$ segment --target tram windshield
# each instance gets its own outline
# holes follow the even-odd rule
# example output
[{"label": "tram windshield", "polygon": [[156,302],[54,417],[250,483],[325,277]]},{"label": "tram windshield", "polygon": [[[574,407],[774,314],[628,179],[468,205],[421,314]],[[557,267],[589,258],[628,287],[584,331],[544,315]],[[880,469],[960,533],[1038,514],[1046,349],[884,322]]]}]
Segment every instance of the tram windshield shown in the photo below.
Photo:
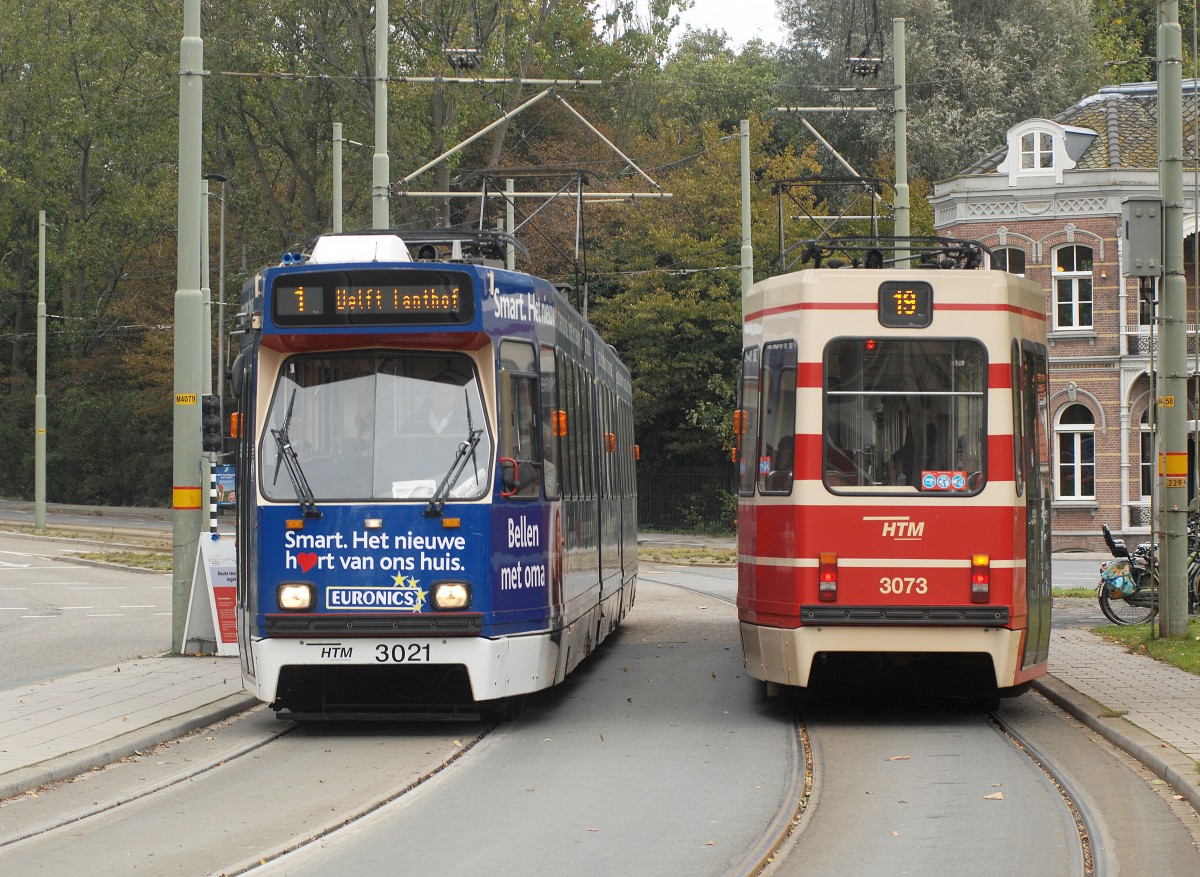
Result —
[{"label": "tram windshield", "polygon": [[[492,442],[479,386],[471,361],[461,354],[390,353],[296,355],[286,361],[278,379],[267,420],[260,434],[260,477],[264,497],[273,501],[297,501],[297,485],[288,474],[286,457],[278,436],[281,431],[290,443],[295,461],[316,500],[430,500],[445,479],[450,481],[440,494],[452,500],[482,497],[491,485]],[[462,443],[468,444],[464,466],[454,465]]]},{"label": "tram windshield", "polygon": [[824,370],[824,477],[826,485],[836,491],[855,488],[970,493],[982,489],[986,470],[986,436],[985,403],[987,364],[985,348],[976,340],[965,339],[888,338],[837,338],[826,347]]}]

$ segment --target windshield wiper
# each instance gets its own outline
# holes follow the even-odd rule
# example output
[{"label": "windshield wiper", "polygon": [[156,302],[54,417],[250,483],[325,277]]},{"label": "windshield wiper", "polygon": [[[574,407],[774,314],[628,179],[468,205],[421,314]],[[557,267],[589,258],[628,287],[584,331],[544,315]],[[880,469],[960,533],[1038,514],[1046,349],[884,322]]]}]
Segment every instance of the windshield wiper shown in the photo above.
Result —
[{"label": "windshield wiper", "polygon": [[283,462],[303,511],[305,518],[315,518],[323,516],[315,502],[315,496],[302,470],[296,453],[290,442],[288,431],[297,391],[293,389],[283,423],[279,428],[270,430],[276,442],[278,450],[273,485],[277,480],[280,462]]},{"label": "windshield wiper", "polygon": [[446,498],[463,471],[469,455],[474,459],[474,453],[483,433],[483,429],[469,429],[469,434],[467,439],[460,443],[455,456],[448,471],[430,500],[424,512],[425,517],[433,517],[441,515]]}]

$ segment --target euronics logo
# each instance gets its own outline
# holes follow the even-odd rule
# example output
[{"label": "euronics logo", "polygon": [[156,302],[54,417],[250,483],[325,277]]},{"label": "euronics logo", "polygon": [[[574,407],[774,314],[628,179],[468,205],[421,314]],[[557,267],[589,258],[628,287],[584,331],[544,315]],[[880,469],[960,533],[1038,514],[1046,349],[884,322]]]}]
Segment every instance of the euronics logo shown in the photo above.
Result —
[{"label": "euronics logo", "polygon": [[426,595],[424,590],[416,587],[331,587],[325,589],[326,609],[342,611],[397,611],[420,612]]}]

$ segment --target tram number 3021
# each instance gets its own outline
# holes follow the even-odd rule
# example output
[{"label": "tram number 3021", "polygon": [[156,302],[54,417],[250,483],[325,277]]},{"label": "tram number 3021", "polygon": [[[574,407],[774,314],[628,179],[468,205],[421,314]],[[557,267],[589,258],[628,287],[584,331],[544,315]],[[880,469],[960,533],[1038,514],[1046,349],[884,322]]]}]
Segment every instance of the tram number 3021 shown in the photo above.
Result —
[{"label": "tram number 3021", "polygon": [[375,661],[382,663],[426,663],[430,661],[430,645],[426,643],[396,643],[394,644],[380,644],[376,645]]},{"label": "tram number 3021", "polygon": [[885,576],[880,579],[879,591],[885,595],[903,595],[910,594],[925,595],[928,590],[928,583],[926,577],[891,577]]}]

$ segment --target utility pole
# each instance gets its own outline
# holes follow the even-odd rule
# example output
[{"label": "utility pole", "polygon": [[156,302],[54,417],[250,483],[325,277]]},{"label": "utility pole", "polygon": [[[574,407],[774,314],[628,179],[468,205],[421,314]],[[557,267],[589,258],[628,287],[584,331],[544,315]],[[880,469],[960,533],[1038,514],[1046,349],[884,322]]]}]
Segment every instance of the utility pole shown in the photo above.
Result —
[{"label": "utility pole", "polygon": [[172,491],[173,533],[172,646],[175,653],[183,652],[183,637],[200,530],[203,487],[201,472],[201,413],[202,363],[207,353],[200,348],[200,332],[202,327],[201,256],[198,248],[201,215],[201,152],[204,66],[200,0],[184,0],[184,29],[180,50],[180,76],[177,247],[177,290],[174,302],[173,449]]},{"label": "utility pole", "polygon": [[[905,19],[897,18],[893,20],[893,65],[895,93],[894,98],[895,158],[894,233],[897,237],[910,237],[910,207],[907,168],[907,157],[906,132],[907,120]],[[906,268],[911,266],[908,258],[897,262],[896,267]]]},{"label": "utility pole", "polygon": [[750,169],[750,135],[749,120],[742,119],[740,123],[740,158],[742,238],[741,249],[741,291],[743,303],[743,318],[745,300],[753,281],[753,252],[751,236]]},{"label": "utility pole", "polygon": [[45,284],[46,262],[46,211],[39,211],[39,252],[38,275],[37,336],[35,414],[35,532],[44,533],[46,523],[46,445],[47,413],[45,380],[46,362],[46,323],[47,317]]},{"label": "utility pole", "polygon": [[332,185],[332,229],[334,233],[342,232],[343,212],[342,171],[342,123],[334,122],[333,128]]},{"label": "utility pole", "polygon": [[1162,353],[1158,403],[1165,455],[1163,500],[1164,524],[1159,555],[1163,572],[1159,620],[1161,636],[1183,636],[1187,631],[1187,521],[1188,517],[1187,394],[1186,278],[1184,272],[1183,241],[1182,44],[1178,0],[1158,0],[1158,125],[1160,193],[1163,200],[1163,255],[1164,281],[1159,312]]},{"label": "utility pole", "polygon": [[372,210],[372,225],[375,230],[390,230],[390,184],[388,160],[387,114],[388,56],[388,0],[376,0],[375,108],[375,153],[373,157]]}]

